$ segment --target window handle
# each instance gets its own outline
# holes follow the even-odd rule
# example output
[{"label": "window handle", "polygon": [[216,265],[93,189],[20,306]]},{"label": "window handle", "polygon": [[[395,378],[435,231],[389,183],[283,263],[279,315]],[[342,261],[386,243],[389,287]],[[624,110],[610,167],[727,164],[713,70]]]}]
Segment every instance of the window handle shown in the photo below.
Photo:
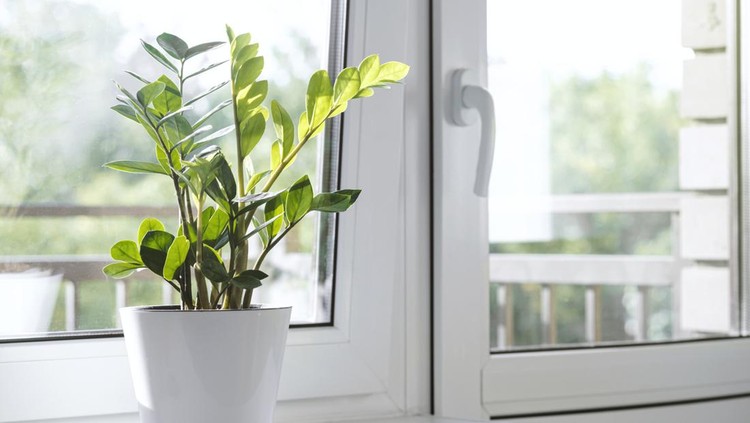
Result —
[{"label": "window handle", "polygon": [[477,110],[481,123],[481,134],[474,189],[475,194],[481,197],[487,197],[494,155],[495,137],[495,118],[493,98],[489,91],[481,86],[476,72],[466,69],[462,69],[454,72],[452,80],[452,111],[453,123],[459,126],[468,126],[473,124],[476,120],[477,113],[473,113],[472,109]]}]

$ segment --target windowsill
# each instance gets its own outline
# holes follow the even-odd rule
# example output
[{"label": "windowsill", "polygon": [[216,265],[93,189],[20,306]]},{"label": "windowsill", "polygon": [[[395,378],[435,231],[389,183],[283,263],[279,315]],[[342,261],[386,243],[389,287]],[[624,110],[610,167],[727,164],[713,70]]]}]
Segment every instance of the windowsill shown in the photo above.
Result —
[{"label": "windowsill", "polygon": [[[407,417],[397,417],[373,419],[362,420],[340,421],[331,423],[470,423],[470,421],[438,418],[431,416],[409,416]],[[139,421],[137,414],[132,414],[128,415],[121,415],[104,418],[100,416],[94,417],[72,419],[54,420],[42,420],[28,423],[41,423],[45,422],[52,423],[91,423],[95,422],[100,423],[138,423]]]}]

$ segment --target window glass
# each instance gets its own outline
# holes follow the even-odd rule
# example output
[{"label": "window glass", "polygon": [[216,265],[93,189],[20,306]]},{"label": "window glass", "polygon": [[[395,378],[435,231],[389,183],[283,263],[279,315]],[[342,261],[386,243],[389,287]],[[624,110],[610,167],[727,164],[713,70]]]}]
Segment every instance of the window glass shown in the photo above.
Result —
[{"label": "window glass", "polygon": [[494,351],[673,340],[734,334],[729,261],[729,133],[726,127],[728,86],[723,11],[699,2],[661,1],[534,0],[530,1],[490,0],[488,4],[488,82],[496,104],[497,142],[489,202],[491,344]]},{"label": "window glass", "polygon": [[[209,8],[179,1],[111,0],[3,0],[0,4],[0,238],[0,338],[74,330],[110,330],[118,327],[116,310],[119,306],[177,302],[169,287],[144,273],[116,282],[105,278],[100,270],[108,261],[109,247],[119,239],[133,239],[140,219],[153,215],[167,222],[176,218],[169,187],[162,178],[125,174],[102,168],[102,164],[114,160],[145,160],[153,155],[152,144],[138,126],[111,111],[117,93],[112,80],[132,89],[139,84],[123,70],[132,70],[152,80],[164,72],[141,48],[139,40],[153,42],[162,31],[179,35],[191,44],[225,39],[224,24],[231,24],[237,31],[250,31],[266,59],[262,78],[269,79],[269,99],[278,99],[294,117],[304,111],[304,95],[308,76],[315,70],[329,66],[329,33],[331,26],[331,2],[326,0],[254,2],[214,1]],[[271,276],[254,297],[254,301],[293,304],[293,323],[329,323],[332,286],[330,270],[320,273],[316,254],[325,254],[329,244],[319,242],[319,222],[312,218],[297,227],[266,260]],[[309,146],[280,183],[289,183],[305,173],[319,181],[321,150]],[[227,79],[225,66],[206,73],[185,88],[189,96]],[[255,169],[267,169],[268,141],[252,155]],[[201,115],[229,94],[222,90],[209,101],[196,103],[195,114]],[[232,123],[229,113],[213,116],[213,128],[220,128]],[[209,53],[214,59],[228,56],[226,47]],[[197,69],[206,63],[192,63]]]}]

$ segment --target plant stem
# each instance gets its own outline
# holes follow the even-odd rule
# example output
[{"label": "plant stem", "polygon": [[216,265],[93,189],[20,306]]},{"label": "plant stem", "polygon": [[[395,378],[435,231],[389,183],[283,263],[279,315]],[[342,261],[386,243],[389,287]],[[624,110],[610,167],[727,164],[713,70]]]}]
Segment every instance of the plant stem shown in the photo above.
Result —
[{"label": "plant stem", "polygon": [[199,197],[197,203],[198,207],[196,229],[197,236],[196,247],[196,263],[195,270],[198,294],[198,308],[203,309],[208,309],[210,305],[206,283],[204,275],[202,274],[201,265],[203,261],[203,246],[202,213],[204,201],[202,197],[204,193],[201,193],[201,197]]}]

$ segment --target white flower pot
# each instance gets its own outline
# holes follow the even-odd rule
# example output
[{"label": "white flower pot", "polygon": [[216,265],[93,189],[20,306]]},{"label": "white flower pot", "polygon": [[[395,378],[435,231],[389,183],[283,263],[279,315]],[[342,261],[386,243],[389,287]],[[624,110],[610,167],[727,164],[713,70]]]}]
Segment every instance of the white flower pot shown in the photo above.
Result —
[{"label": "white flower pot", "polygon": [[231,423],[237,422],[260,423],[271,423],[276,399],[282,362],[292,307],[273,307],[265,306],[244,310],[220,310],[182,311],[176,306],[153,307],[130,307],[121,309],[120,313],[136,396],[139,406],[142,423],[206,423],[210,422]]},{"label": "white flower pot", "polygon": [[21,272],[10,272],[0,273],[0,335],[16,335],[48,332],[63,275],[59,274],[52,274],[50,270],[31,269]]}]

